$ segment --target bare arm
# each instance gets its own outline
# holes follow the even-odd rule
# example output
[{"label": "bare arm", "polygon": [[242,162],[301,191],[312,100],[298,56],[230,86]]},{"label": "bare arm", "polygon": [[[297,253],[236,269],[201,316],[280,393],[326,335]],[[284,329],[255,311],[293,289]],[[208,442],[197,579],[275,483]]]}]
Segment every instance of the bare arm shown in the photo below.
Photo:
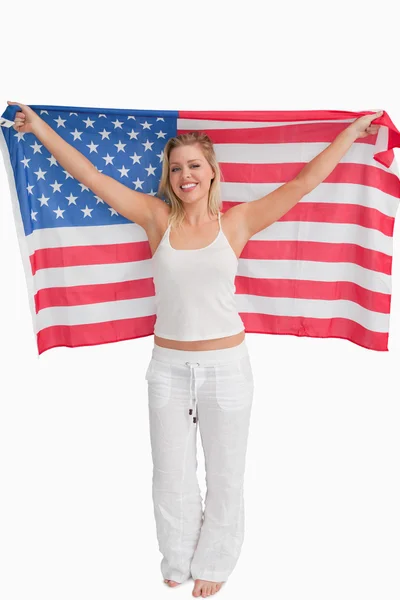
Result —
[{"label": "bare arm", "polygon": [[91,161],[65,140],[42,119],[37,115],[32,124],[32,132],[43,144],[61,165],[76,179],[87,187],[120,214],[146,229],[157,212],[167,210],[166,204],[160,199],[147,194],[134,191],[114,178],[99,172]]},{"label": "bare arm", "polygon": [[351,126],[347,126],[334,140],[331,144],[307,164],[297,175],[296,179],[301,181],[305,186],[306,193],[310,192],[328,177],[358,137],[356,129]]}]

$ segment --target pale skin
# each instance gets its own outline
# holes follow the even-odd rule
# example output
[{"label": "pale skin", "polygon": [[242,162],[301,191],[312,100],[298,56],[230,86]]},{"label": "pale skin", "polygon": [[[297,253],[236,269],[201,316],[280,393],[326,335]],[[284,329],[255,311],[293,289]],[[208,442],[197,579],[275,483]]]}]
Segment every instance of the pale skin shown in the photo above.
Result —
[{"label": "pale skin", "polygon": [[[382,117],[383,111],[359,117],[342,131],[328,147],[302,168],[296,177],[260,199],[239,204],[225,211],[221,218],[221,226],[233,250],[238,258],[250,238],[281,218],[304,197],[328,177],[356,139],[378,134],[379,125],[371,122]],[[170,207],[159,198],[134,191],[111,177],[100,173],[86,157],[65,141],[29,107],[17,102],[7,102],[22,109],[16,113],[14,128],[18,133],[32,132],[72,176],[85,185],[119,213],[145,229],[153,256],[166,229]],[[181,231],[171,231],[170,241],[174,249],[193,249],[206,247],[215,239],[218,231],[218,219],[210,217],[208,210],[208,198],[214,172],[204,155],[199,144],[172,149],[170,157],[169,176],[173,190],[182,203],[185,211],[185,220]],[[190,342],[181,342],[153,336],[156,345],[183,350],[206,350],[228,348],[240,344],[245,336],[245,331],[230,337]],[[192,594],[195,597],[206,597],[219,591],[223,582],[212,582],[196,579]],[[198,184],[191,192],[184,192],[180,186],[192,182]],[[179,583],[169,580],[163,580],[171,587],[177,587]]]}]

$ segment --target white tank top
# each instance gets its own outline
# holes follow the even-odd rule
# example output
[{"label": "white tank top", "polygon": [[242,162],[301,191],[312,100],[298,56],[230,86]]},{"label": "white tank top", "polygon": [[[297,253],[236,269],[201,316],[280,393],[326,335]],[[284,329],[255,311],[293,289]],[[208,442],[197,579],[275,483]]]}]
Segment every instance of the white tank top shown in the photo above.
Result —
[{"label": "white tank top", "polygon": [[202,249],[173,249],[169,240],[170,224],[165,232],[161,241],[152,258],[153,268],[153,277],[155,288],[156,320],[154,330],[155,335],[172,340],[187,341],[203,340],[231,336],[244,330],[244,324],[237,310],[234,280],[237,272],[238,260],[222,229],[219,212],[219,233],[212,243]]}]

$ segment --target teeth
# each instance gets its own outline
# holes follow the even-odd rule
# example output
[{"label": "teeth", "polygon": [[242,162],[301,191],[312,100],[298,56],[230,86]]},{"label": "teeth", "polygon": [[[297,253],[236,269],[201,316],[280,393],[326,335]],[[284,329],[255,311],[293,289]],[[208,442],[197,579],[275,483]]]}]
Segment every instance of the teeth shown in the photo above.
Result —
[{"label": "teeth", "polygon": [[180,187],[183,189],[190,188],[190,187],[194,187],[198,184],[192,184],[188,185],[184,185]]}]

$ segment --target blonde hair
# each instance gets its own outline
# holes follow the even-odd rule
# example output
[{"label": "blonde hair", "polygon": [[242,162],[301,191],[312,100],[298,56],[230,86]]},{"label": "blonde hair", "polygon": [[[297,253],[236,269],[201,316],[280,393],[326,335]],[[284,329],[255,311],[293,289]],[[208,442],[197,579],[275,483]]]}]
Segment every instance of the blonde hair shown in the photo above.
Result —
[{"label": "blonde hair", "polygon": [[167,204],[171,206],[171,210],[168,222],[172,227],[181,227],[185,216],[185,212],[182,201],[178,198],[171,187],[169,178],[170,162],[170,155],[173,148],[184,146],[199,144],[204,155],[213,170],[215,174],[210,186],[208,201],[208,210],[211,215],[217,215],[220,211],[222,204],[220,188],[221,177],[221,173],[214,150],[213,143],[207,134],[203,132],[194,131],[194,132],[185,133],[169,139],[164,148],[162,171],[161,178],[159,183],[158,194],[160,198],[164,197]]}]

